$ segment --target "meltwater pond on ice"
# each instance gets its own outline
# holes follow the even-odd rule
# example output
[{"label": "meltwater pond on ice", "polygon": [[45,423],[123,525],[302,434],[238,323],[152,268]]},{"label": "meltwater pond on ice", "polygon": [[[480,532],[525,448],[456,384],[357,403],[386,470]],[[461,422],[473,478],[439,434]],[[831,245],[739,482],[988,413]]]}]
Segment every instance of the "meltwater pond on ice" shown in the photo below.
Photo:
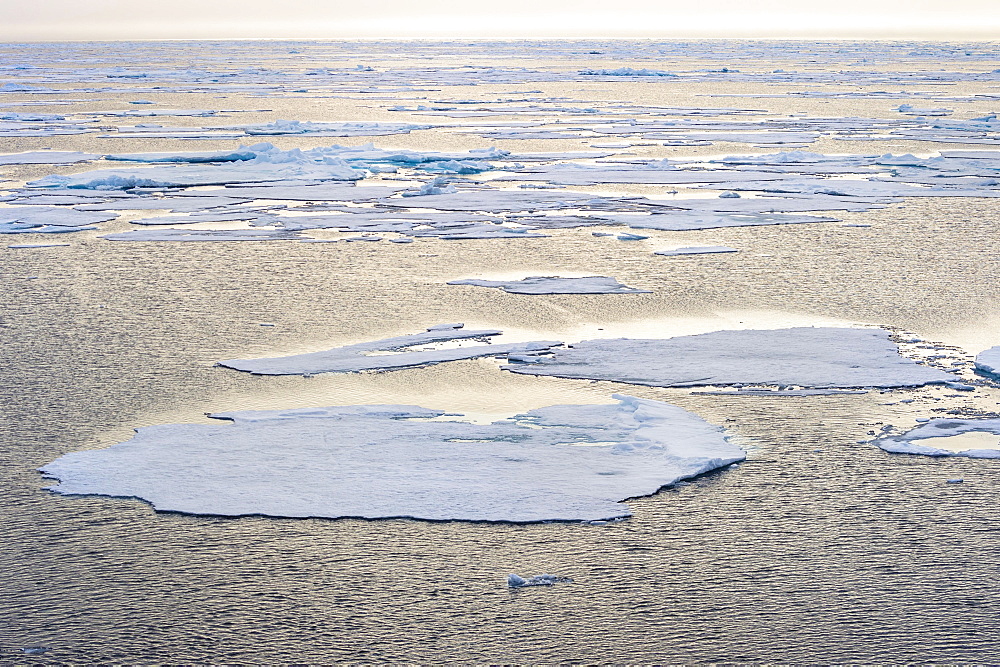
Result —
[{"label": "meltwater pond on ice", "polygon": [[655,493],[662,487],[744,459],[744,451],[729,442],[719,428],[674,405],[616,394],[616,405],[552,405],[485,425],[453,420],[459,417],[415,406],[362,405],[281,411],[235,412],[211,415],[232,424],[172,424],[140,428],[131,440],[103,449],[70,453],[43,467],[41,472],[61,482],[50,489],[58,493],[140,498],[162,511],[231,516],[344,517],[523,522],[612,519],[631,515],[621,500]]}]

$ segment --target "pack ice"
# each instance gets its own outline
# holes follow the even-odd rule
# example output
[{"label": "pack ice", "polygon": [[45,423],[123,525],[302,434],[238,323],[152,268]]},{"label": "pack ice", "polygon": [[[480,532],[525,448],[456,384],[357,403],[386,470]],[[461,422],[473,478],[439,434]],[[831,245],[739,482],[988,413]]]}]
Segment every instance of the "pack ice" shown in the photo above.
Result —
[{"label": "pack ice", "polygon": [[438,419],[443,411],[400,405],[361,405],[277,411],[219,413],[210,415],[229,424],[171,424],[140,428],[131,440],[103,449],[70,453],[40,468],[44,475],[60,481],[49,490],[66,495],[98,495],[143,499],[159,510],[205,515],[307,517],[342,517],[521,522],[612,519],[631,515],[624,499],[656,493],[660,488],[744,459],[745,453],[727,440],[721,429],[674,405],[615,394],[616,405],[553,405],[484,425]]},{"label": "pack ice", "polygon": [[813,388],[917,386],[959,380],[955,375],[922,365],[901,356],[885,330],[876,329],[826,328],[800,327],[774,330],[731,330],[665,339],[609,339],[584,341],[565,348],[555,348],[534,353],[528,363],[511,364],[502,368],[518,373],[613,381],[652,386],[680,386],[760,384]]},{"label": "pack ice", "polygon": [[[483,357],[531,354],[561,343],[550,341],[494,345],[489,343],[489,338],[503,334],[501,330],[465,330],[462,323],[437,325],[419,333],[344,346],[318,352],[271,358],[225,360],[217,363],[221,366],[262,375],[287,375],[332,372],[357,372],[369,370],[387,370],[430,365],[450,361]],[[471,340],[484,341],[475,345],[445,349],[429,348],[414,350],[416,346]]]},{"label": "pack ice", "polygon": [[578,277],[572,278],[545,276],[532,276],[520,280],[504,281],[495,281],[479,279],[468,279],[449,281],[448,285],[467,285],[497,288],[509,293],[538,295],[545,294],[625,294],[652,293],[648,290],[636,289],[620,283],[614,277],[596,276]]}]

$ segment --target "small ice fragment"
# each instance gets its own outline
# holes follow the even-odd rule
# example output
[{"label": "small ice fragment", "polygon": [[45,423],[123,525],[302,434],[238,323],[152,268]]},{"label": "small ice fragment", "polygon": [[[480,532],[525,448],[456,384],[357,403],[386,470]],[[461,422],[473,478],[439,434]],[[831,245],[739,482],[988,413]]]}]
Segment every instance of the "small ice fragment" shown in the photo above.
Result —
[{"label": "small ice fragment", "polygon": [[621,233],[616,236],[616,238],[621,241],[633,241],[644,240],[649,238],[648,236],[636,234],[628,233]]},{"label": "small ice fragment", "polygon": [[915,418],[915,421],[919,423],[925,423],[930,421],[930,419],[925,417],[917,417],[919,418]]},{"label": "small ice fragment", "polygon": [[741,198],[740,194],[734,191],[727,191],[720,194],[718,198],[732,198],[736,199]]},{"label": "small ice fragment", "polygon": [[738,252],[738,249],[725,246],[697,246],[693,247],[684,247],[656,252],[653,254],[664,256],[675,256],[701,254],[707,254],[730,253]]},{"label": "small ice fragment", "polygon": [[273,323],[259,323],[259,326],[266,327],[273,327],[276,325]]},{"label": "small ice fragment", "polygon": [[952,389],[960,391],[975,391],[975,386],[970,385],[958,382],[946,382],[944,385]]},{"label": "small ice fragment", "polygon": [[614,277],[596,276],[569,278],[553,276],[532,276],[520,280],[504,281],[494,281],[479,279],[469,279],[449,281],[448,285],[467,285],[500,289],[508,293],[537,295],[546,294],[624,294],[649,293],[649,291],[630,287],[618,282]]},{"label": "small ice fragment", "polygon": [[527,579],[515,574],[509,574],[507,580],[508,587],[513,588],[517,588],[537,586],[550,586],[562,582],[572,582],[571,578],[557,576],[549,574],[543,574],[534,576]]},{"label": "small ice fragment", "polygon": [[946,483],[950,484],[954,484],[963,483],[965,479],[961,478],[954,478],[946,480]]},{"label": "small ice fragment", "polygon": [[427,327],[426,331],[440,331],[455,330],[464,328],[464,323],[446,323],[444,324],[440,324],[429,327]]}]

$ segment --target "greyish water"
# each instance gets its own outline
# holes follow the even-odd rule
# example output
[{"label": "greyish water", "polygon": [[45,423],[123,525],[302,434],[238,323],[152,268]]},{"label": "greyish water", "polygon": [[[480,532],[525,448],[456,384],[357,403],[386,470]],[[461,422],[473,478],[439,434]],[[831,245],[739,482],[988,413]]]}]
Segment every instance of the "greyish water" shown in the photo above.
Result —
[{"label": "greyish water", "polygon": [[[1000,218],[993,198],[910,198],[880,210],[836,215],[842,222],[650,233],[648,241],[619,242],[579,229],[554,230],[545,239],[421,240],[415,243],[114,242],[98,238],[149,212],[132,212],[94,232],[8,236],[9,243],[61,241],[69,246],[1,250],[0,531],[0,659],[15,663],[418,663],[997,662],[1000,639],[998,461],[890,455],[864,442],[885,423],[909,429],[918,417],[995,412],[1000,391],[984,381],[969,393],[938,386],[841,396],[709,396],[689,391],[523,376],[502,372],[490,359],[378,374],[258,377],[212,366],[219,359],[286,354],[417,331],[437,323],[458,321],[551,337],[674,335],[738,326],[865,324],[891,327],[955,347],[957,361],[1000,342]],[[35,469],[65,453],[121,442],[139,425],[204,421],[205,412],[364,403],[405,403],[485,415],[503,415],[554,403],[604,402],[621,391],[675,403],[727,428],[750,455],[745,463],[628,503],[635,516],[609,525],[203,517],[161,513],[134,499],[56,496]],[[478,45],[236,42],[192,43],[2,45],[0,80],[61,91],[3,93],[0,112],[75,114],[125,108],[142,98],[161,108],[232,110],[222,118],[172,117],[148,122],[191,127],[296,120],[372,120],[455,125],[457,121],[388,110],[438,100],[528,98],[699,107],[737,106],[778,115],[896,118],[899,103],[950,108],[961,118],[981,117],[999,106],[996,44],[543,43]],[[426,150],[579,150],[608,139],[497,140],[441,127],[386,137],[267,137],[282,149],[340,143]],[[653,294],[524,296],[444,283],[463,276],[607,274]],[[73,135],[0,137],[2,153],[48,148],[99,153],[232,149],[237,140],[119,139],[112,130]],[[823,136],[806,149],[819,153],[918,153],[991,147],[898,139],[848,144]],[[653,158],[776,151],[742,144],[671,147],[652,142],[627,152]],[[95,164],[3,166],[9,191],[46,174],[85,172]],[[634,67],[690,73],[681,80],[562,76],[592,68]],[[805,91],[919,91],[952,101],[872,97],[767,97]],[[574,579],[550,588],[508,590],[507,573],[550,573]],[[654,257],[663,247],[718,244],[740,248],[738,254]],[[723,66],[762,76],[731,80],[715,73]],[[352,80],[355,66],[371,66],[382,79]],[[635,186],[628,193],[665,195],[670,186]],[[100,116],[101,127],[146,122]],[[764,74],[797,70],[803,81]],[[932,79],[942,71],[983,76]],[[622,186],[598,186],[594,191],[624,193]]]}]

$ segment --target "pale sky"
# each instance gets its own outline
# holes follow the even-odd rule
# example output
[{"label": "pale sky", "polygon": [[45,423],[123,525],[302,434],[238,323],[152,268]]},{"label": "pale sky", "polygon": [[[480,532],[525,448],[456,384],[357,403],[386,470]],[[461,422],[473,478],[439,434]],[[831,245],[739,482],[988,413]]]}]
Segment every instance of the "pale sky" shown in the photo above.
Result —
[{"label": "pale sky", "polygon": [[832,0],[822,3],[811,0],[493,0],[484,3],[458,0],[121,0],[0,0],[0,41],[177,38],[547,38],[605,37],[638,38],[702,37],[1000,39],[1000,0]]}]

